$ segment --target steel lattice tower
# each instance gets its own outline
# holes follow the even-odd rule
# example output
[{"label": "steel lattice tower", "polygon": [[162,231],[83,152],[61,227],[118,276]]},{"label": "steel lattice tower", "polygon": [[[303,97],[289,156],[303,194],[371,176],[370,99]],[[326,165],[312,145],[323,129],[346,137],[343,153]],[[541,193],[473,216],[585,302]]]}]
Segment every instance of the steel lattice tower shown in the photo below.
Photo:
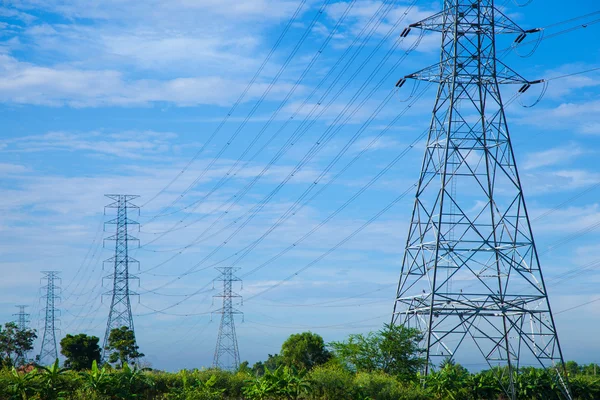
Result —
[{"label": "steel lattice tower", "polygon": [[28,327],[30,314],[26,313],[25,310],[28,306],[26,305],[16,305],[18,306],[15,306],[19,308],[19,312],[15,314],[12,315],[18,318],[17,319],[16,321],[17,325],[20,330],[26,330]]},{"label": "steel lattice tower", "polygon": [[510,400],[516,398],[514,375],[522,365],[553,367],[565,397],[571,398],[564,376],[563,359],[535,245],[508,129],[499,84],[519,84],[523,93],[533,82],[528,82],[496,58],[496,34],[512,33],[523,36],[536,30],[524,31],[496,8],[493,0],[444,0],[444,11],[411,26],[402,33],[405,37],[411,28],[440,32],[442,36],[441,62],[401,79],[396,86],[402,87],[407,78],[439,83],[439,85],[402,265],[392,323],[417,328],[424,334],[423,346],[427,359],[426,374],[446,357],[454,357],[460,349],[478,354],[495,371]]},{"label": "steel lattice tower", "polygon": [[[17,305],[19,312],[12,315],[17,318],[15,321],[19,330],[23,331],[27,329],[30,322],[30,314],[25,311],[28,306],[26,305]],[[27,352],[25,352],[22,358],[20,357],[15,361],[19,365],[24,363],[27,358]]]},{"label": "steel lattice tower", "polygon": [[59,311],[56,307],[56,303],[60,299],[59,295],[60,289],[57,284],[60,280],[58,271],[42,271],[46,285],[41,288],[45,291],[45,317],[44,330],[40,354],[37,361],[42,365],[49,365],[55,362],[58,357],[58,351],[56,337],[56,330],[57,315],[59,315]]},{"label": "steel lattice tower", "polygon": [[133,317],[132,315],[130,297],[138,294],[130,290],[130,280],[139,278],[129,273],[130,265],[135,264],[139,267],[139,262],[128,255],[128,242],[139,242],[139,240],[129,234],[129,226],[140,224],[128,218],[128,211],[132,209],[139,211],[139,207],[130,202],[140,196],[134,195],[105,195],[114,201],[105,207],[105,209],[117,209],[117,217],[104,224],[116,225],[116,233],[104,240],[115,241],[115,255],[104,262],[113,269],[113,273],[104,278],[112,280],[112,290],[103,294],[111,296],[111,303],[103,345],[103,361],[108,359],[109,353],[106,349],[110,332],[116,328],[126,327],[134,331]]},{"label": "steel lattice tower", "polygon": [[238,368],[240,362],[239,351],[235,327],[235,322],[234,315],[244,314],[233,306],[233,299],[241,299],[241,296],[233,291],[233,282],[241,282],[241,279],[234,275],[238,268],[231,267],[219,267],[215,268],[222,274],[215,280],[223,282],[223,292],[213,297],[218,298],[222,298],[222,307],[213,313],[221,315],[221,319],[213,363],[213,367],[228,370],[233,370]]}]

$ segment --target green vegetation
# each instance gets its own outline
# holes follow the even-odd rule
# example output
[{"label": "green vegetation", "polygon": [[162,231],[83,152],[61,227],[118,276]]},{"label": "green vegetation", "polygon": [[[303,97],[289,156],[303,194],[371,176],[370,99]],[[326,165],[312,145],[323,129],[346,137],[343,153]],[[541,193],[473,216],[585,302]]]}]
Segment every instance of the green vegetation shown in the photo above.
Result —
[{"label": "green vegetation", "polygon": [[325,342],[321,336],[310,332],[306,332],[298,334],[292,334],[283,344],[281,350],[281,362],[288,366],[293,366],[300,369],[305,369],[309,370],[316,366],[324,364],[331,358],[331,354],[326,348]]},{"label": "green vegetation", "polygon": [[99,338],[94,336],[90,336],[83,334],[73,335],[67,334],[60,342],[61,352],[66,358],[64,365],[66,367],[77,371],[91,369],[94,361],[100,362],[101,352],[99,345]]},{"label": "green vegetation", "polygon": [[108,362],[112,364],[118,364],[119,368],[125,364],[137,361],[137,360],[145,355],[139,352],[139,348],[136,344],[134,332],[125,326],[124,327],[112,329],[109,335],[108,342],[106,350],[111,352]]},{"label": "green vegetation", "polygon": [[25,364],[28,360],[26,360],[26,352],[33,350],[33,343],[37,336],[34,330],[27,329],[23,330],[19,329],[15,323],[9,322],[4,325],[4,328],[0,327],[0,366],[11,367]]},{"label": "green vegetation", "polygon": [[[506,385],[508,377],[504,370],[498,369],[472,373],[449,358],[425,379],[417,372],[423,365],[422,354],[418,346],[420,332],[400,327],[385,326],[382,330],[366,335],[350,335],[347,340],[326,345],[320,336],[309,332],[293,335],[283,344],[279,355],[270,355],[266,361],[256,363],[251,368],[247,362],[242,363],[238,371],[232,372],[211,369],[186,371],[171,373],[140,369],[125,360],[138,360],[126,351],[116,360],[116,368],[110,364],[100,365],[97,360],[97,338],[75,335],[64,341],[63,352],[70,347],[70,369],[60,368],[58,361],[47,367],[38,366],[32,369],[6,366],[0,371],[0,399],[15,400],[124,400],[135,399],[158,400],[452,400],[501,400],[505,398],[497,377],[502,376]],[[526,367],[515,379],[522,400],[559,400],[558,386],[553,372]],[[581,366],[571,362],[566,365],[574,397],[580,400],[600,399],[600,376],[594,375],[598,369],[596,365]],[[77,342],[92,351],[73,351]],[[132,346],[125,347],[134,351],[133,356],[140,354],[136,346]],[[89,368],[74,369],[86,364],[92,360]]]},{"label": "green vegetation", "polygon": [[358,372],[382,372],[397,377],[401,380],[408,381],[418,373],[426,364],[419,346],[422,336],[418,330],[405,328],[401,326],[385,325],[383,329],[378,332],[372,332],[367,335],[357,334],[350,335],[345,342],[332,342],[331,346],[339,360],[352,370]]}]

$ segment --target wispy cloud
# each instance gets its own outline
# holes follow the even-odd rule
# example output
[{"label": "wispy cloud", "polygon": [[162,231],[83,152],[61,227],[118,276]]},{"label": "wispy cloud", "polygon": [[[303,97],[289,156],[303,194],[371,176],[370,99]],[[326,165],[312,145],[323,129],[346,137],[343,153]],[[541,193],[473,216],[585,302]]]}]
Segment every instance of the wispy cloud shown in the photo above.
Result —
[{"label": "wispy cloud", "polygon": [[572,144],[568,146],[563,146],[542,151],[528,154],[523,165],[523,170],[529,170],[562,164],[584,154],[585,152],[581,147]]},{"label": "wispy cloud", "polygon": [[[112,70],[85,70],[68,67],[43,67],[18,61],[10,56],[0,55],[0,101],[21,104],[31,104],[51,106],[93,107],[106,106],[142,106],[157,102],[167,102],[182,106],[190,106],[202,104],[228,105],[240,94],[230,89],[243,87],[243,82],[217,76],[206,77],[178,78],[167,80],[139,79],[126,79],[122,73]],[[268,83],[256,83],[250,90],[246,100],[258,97],[264,93]],[[289,91],[291,84],[279,83],[271,91],[271,98],[279,98]]]},{"label": "wispy cloud", "polygon": [[117,133],[107,133],[97,132],[85,133],[51,132],[41,135],[28,136],[5,140],[0,140],[0,147],[5,152],[41,152],[58,151],[79,152],[91,154],[102,154],[132,159],[139,159],[168,152],[171,148],[170,141],[178,136],[171,132],[137,131],[126,131]]}]

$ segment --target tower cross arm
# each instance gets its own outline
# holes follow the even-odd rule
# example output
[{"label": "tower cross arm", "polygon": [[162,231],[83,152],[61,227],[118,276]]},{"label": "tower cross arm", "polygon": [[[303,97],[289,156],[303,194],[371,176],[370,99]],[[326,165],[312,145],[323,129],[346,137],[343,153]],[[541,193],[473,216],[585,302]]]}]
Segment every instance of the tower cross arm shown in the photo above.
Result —
[{"label": "tower cross arm", "polygon": [[[503,34],[518,34],[520,39],[519,43],[524,39],[525,35],[541,30],[537,28],[526,30],[522,28],[497,8],[492,6],[483,6],[476,2],[470,5],[455,5],[443,11],[433,15],[420,21],[409,25],[400,35],[405,38],[410,32],[414,28],[428,31],[441,32],[447,31],[449,27],[456,27],[458,35],[490,33]],[[484,18],[475,18],[473,16],[483,14]]]},{"label": "tower cross arm", "polygon": [[528,80],[502,62],[496,59],[492,60],[496,65],[487,72],[480,75],[474,75],[470,70],[480,62],[476,59],[468,58],[461,65],[459,62],[459,68],[454,69],[454,60],[448,59],[432,65],[414,73],[405,76],[396,83],[396,87],[400,88],[405,84],[408,79],[430,82],[440,84],[454,82],[458,84],[466,85],[479,84],[492,84],[496,82],[499,84],[517,84],[522,85],[518,92],[523,92],[528,89],[531,85],[544,82],[544,80]]},{"label": "tower cross arm", "polygon": [[104,222],[105,225],[116,225],[121,223],[125,223],[129,225],[138,225],[140,224],[136,221],[129,218],[122,219],[117,218]]}]

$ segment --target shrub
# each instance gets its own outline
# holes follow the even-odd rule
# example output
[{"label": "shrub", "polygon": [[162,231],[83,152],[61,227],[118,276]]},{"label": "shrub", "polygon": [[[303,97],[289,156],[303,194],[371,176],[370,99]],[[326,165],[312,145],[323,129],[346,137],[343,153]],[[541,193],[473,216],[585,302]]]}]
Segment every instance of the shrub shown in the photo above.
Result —
[{"label": "shrub", "polygon": [[351,399],[354,384],[353,379],[354,374],[338,366],[332,365],[325,365],[312,369],[309,375],[312,390],[308,397],[309,399],[320,400],[340,400]]}]

